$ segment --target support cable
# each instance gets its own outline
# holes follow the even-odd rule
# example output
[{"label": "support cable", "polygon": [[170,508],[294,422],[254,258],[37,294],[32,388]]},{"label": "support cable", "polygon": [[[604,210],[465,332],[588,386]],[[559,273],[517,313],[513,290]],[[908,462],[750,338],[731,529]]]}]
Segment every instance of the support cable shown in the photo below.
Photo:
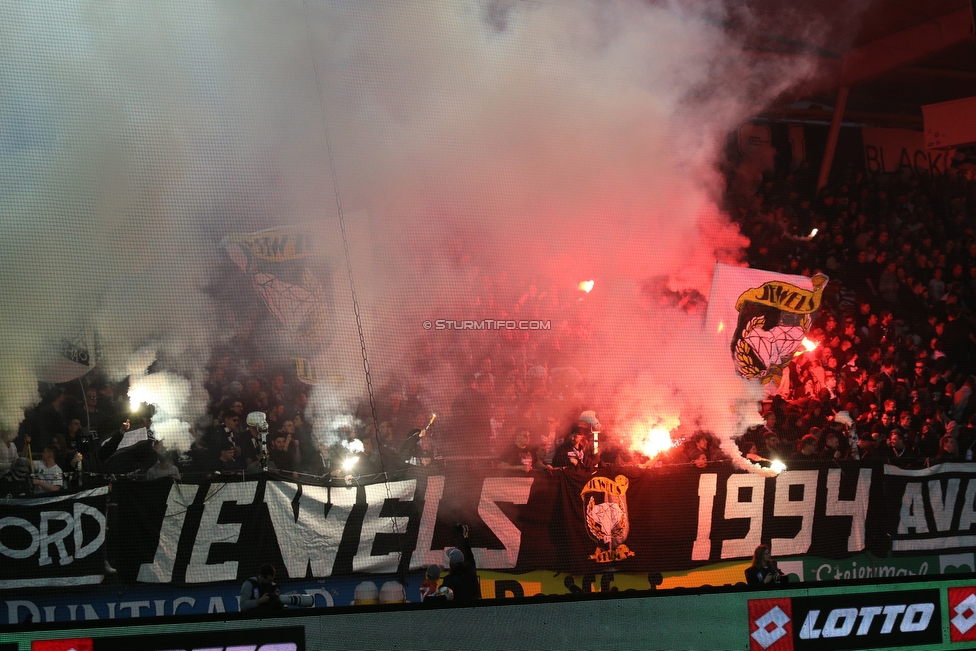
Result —
[{"label": "support cable", "polygon": [[[324,94],[316,61],[313,36],[310,25],[307,0],[303,0],[303,12],[310,58],[316,85],[323,131],[325,136],[328,159],[333,187],[347,273],[360,344],[364,375],[373,426],[373,434],[379,459],[381,473],[387,472],[379,444],[378,423],[368,355],[360,307],[355,285],[339,185],[336,164],[327,122]],[[393,530],[397,542],[398,572],[401,583],[406,583],[402,573],[406,568],[401,568],[403,557],[403,543],[397,517],[391,518]],[[388,499],[394,499],[388,482],[383,482],[386,488]]]}]

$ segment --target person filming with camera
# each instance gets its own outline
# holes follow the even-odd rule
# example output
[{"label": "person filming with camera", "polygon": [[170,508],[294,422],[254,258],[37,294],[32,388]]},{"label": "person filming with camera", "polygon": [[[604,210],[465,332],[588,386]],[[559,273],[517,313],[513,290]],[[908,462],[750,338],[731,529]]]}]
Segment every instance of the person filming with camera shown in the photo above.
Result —
[{"label": "person filming with camera", "polygon": [[287,607],[309,608],[314,607],[314,595],[293,593],[287,594],[281,594],[279,586],[274,581],[276,570],[271,564],[264,564],[259,569],[257,576],[249,578],[243,583],[239,597],[240,603],[240,611],[256,617],[264,617],[271,616],[281,613]]},{"label": "person filming with camera", "polygon": [[243,583],[240,594],[240,611],[255,616],[266,616],[280,613],[284,608],[280,598],[280,589],[274,581],[276,570],[271,564],[264,564],[259,569],[257,576],[249,578]]},{"label": "person filming with camera", "polygon": [[754,553],[752,565],[744,571],[747,584],[752,587],[760,587],[768,585],[787,583],[788,578],[783,572],[779,570],[775,561],[771,559],[771,553],[768,545],[762,544],[757,547]]}]

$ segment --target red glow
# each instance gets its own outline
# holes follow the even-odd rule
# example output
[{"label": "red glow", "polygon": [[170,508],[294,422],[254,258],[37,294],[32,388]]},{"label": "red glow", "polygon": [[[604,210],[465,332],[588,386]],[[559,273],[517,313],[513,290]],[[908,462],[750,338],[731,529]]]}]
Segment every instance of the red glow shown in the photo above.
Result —
[{"label": "red glow", "polygon": [[650,430],[646,438],[642,447],[642,452],[650,458],[654,458],[660,453],[670,449],[672,445],[672,441],[668,430],[660,427]]}]

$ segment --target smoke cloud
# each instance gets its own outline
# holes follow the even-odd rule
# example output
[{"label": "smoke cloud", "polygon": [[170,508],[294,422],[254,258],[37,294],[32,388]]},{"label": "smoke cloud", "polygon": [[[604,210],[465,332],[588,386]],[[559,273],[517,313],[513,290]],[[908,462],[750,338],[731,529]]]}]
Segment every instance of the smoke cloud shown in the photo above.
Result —
[{"label": "smoke cloud", "polygon": [[[754,16],[744,4],[731,15],[723,3],[563,2],[376,3],[335,1],[10,4],[0,7],[0,275],[6,296],[0,318],[0,426],[16,427],[51,361],[52,344],[83,327],[95,331],[104,370],[116,380],[127,375],[143,347],[151,346],[174,391],[168,418],[189,423],[203,411],[202,377],[212,349],[237,333],[233,297],[213,298],[227,261],[219,243],[227,234],[298,224],[314,231],[317,256],[333,270],[331,338],[313,357],[326,377],[311,395],[324,443],[333,439],[332,426],[366,391],[337,215],[337,201],[344,207],[350,254],[375,387],[417,387],[431,409],[444,410],[486,353],[498,364],[512,355],[519,366],[576,367],[586,380],[585,402],[618,431],[637,438],[660,421],[711,430],[727,441],[753,420],[757,389],[739,379],[699,327],[715,261],[738,263],[748,242],[716,205],[725,183],[716,166],[727,133],[814,70],[812,58],[755,56],[747,48],[748,36],[772,25],[782,34],[814,29],[810,16]],[[552,329],[520,342],[507,332],[423,330],[424,320],[505,317],[526,293],[535,318],[552,321]],[[595,289],[584,295],[576,285],[591,278]]]}]

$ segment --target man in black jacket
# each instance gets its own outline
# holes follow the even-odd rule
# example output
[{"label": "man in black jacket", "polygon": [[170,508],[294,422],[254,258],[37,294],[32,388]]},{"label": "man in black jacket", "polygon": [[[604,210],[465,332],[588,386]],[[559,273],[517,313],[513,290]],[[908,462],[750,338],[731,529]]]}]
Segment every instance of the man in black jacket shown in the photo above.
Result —
[{"label": "man in black jacket", "polygon": [[453,591],[455,603],[468,603],[482,598],[480,585],[472,550],[468,536],[469,532],[467,524],[460,524],[456,526],[461,537],[461,547],[447,549],[447,555],[450,562],[450,574],[443,579],[442,585],[449,588]]}]

